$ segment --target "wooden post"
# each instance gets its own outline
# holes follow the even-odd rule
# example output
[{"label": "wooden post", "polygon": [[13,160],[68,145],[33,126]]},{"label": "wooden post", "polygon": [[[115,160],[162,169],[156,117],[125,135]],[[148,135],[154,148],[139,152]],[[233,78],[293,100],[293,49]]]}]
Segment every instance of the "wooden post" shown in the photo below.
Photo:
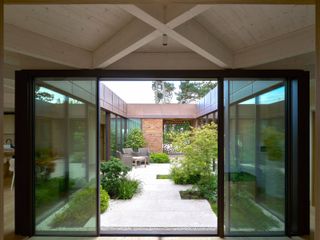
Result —
[{"label": "wooden post", "polygon": [[3,214],[4,206],[4,194],[3,183],[4,179],[3,164],[3,100],[4,102],[3,95],[3,60],[4,56],[3,49],[3,0],[0,0],[0,139],[1,143],[0,148],[0,193],[1,191],[0,200],[0,240],[4,239],[3,238],[4,228],[4,212]]},{"label": "wooden post", "polygon": [[317,137],[315,146],[319,146],[316,148],[315,169],[316,167],[315,172],[318,173],[315,177],[315,195],[316,199],[315,210],[315,232],[314,239],[320,239],[320,173],[320,147],[319,149],[320,141],[320,0],[317,0],[316,3],[316,115],[315,119],[316,127],[316,135]]}]

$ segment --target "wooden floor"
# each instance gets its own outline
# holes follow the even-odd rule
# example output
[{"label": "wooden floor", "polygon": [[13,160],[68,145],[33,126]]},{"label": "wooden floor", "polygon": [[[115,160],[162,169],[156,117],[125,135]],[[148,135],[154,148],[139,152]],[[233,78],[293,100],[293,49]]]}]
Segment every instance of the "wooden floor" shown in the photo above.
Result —
[{"label": "wooden floor", "polygon": [[[10,186],[11,182],[11,178],[6,178],[4,182],[4,212],[5,216],[4,237],[5,240],[21,240],[26,238],[24,237],[15,235],[14,232],[14,191],[11,191]],[[185,237],[85,237],[81,238],[77,237],[76,238],[56,237],[32,237],[31,240],[68,240],[72,239],[95,240],[153,240],[189,240],[193,239],[202,240],[218,240],[221,238],[215,237],[191,237],[193,238]],[[265,237],[254,238],[242,237],[226,237],[225,240],[248,240],[246,239],[255,240],[287,240],[290,238],[282,237],[271,238]],[[312,209],[311,214],[311,228],[314,229],[314,212]],[[313,240],[312,236],[304,238],[303,239]],[[303,240],[297,237],[292,239]]]},{"label": "wooden floor", "polygon": [[15,235],[14,232],[14,191],[11,191],[10,187],[11,183],[11,178],[9,177],[4,179],[4,185],[4,233],[4,239],[7,240],[19,240],[24,239],[24,237]]}]

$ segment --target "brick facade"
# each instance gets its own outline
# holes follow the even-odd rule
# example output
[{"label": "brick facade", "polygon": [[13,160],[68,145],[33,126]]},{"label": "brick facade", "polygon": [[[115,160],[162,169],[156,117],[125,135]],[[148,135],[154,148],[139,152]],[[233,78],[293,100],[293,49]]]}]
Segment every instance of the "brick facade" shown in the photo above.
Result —
[{"label": "brick facade", "polygon": [[142,119],[142,129],[144,137],[147,143],[147,146],[151,152],[161,152],[163,151],[162,147],[163,141],[163,119]]}]

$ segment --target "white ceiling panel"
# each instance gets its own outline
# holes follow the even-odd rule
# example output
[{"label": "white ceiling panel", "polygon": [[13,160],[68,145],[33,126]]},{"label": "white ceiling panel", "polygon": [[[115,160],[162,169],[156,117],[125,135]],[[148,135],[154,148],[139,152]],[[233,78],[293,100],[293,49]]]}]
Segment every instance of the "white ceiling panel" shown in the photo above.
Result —
[{"label": "white ceiling panel", "polygon": [[4,11],[4,20],[5,22],[30,31],[61,41],[65,42],[78,47],[89,50],[94,50],[132,20],[132,16],[118,7],[113,5],[6,5]]}]

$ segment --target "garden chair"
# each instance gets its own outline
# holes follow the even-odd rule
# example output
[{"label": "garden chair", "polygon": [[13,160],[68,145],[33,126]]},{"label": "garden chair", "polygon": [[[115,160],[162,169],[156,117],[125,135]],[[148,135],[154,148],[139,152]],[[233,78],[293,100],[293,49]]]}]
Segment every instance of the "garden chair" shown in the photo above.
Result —
[{"label": "garden chair", "polygon": [[138,151],[139,156],[142,156],[146,158],[146,161],[148,165],[149,163],[149,157],[150,153],[148,148],[139,148]]},{"label": "garden chair", "polygon": [[123,148],[122,150],[123,154],[129,155],[133,155],[134,152],[132,148]]},{"label": "garden chair", "polygon": [[133,162],[134,160],[131,155],[125,154],[123,154],[119,151],[115,152],[117,153],[117,157],[126,165],[131,168],[132,168]]}]

